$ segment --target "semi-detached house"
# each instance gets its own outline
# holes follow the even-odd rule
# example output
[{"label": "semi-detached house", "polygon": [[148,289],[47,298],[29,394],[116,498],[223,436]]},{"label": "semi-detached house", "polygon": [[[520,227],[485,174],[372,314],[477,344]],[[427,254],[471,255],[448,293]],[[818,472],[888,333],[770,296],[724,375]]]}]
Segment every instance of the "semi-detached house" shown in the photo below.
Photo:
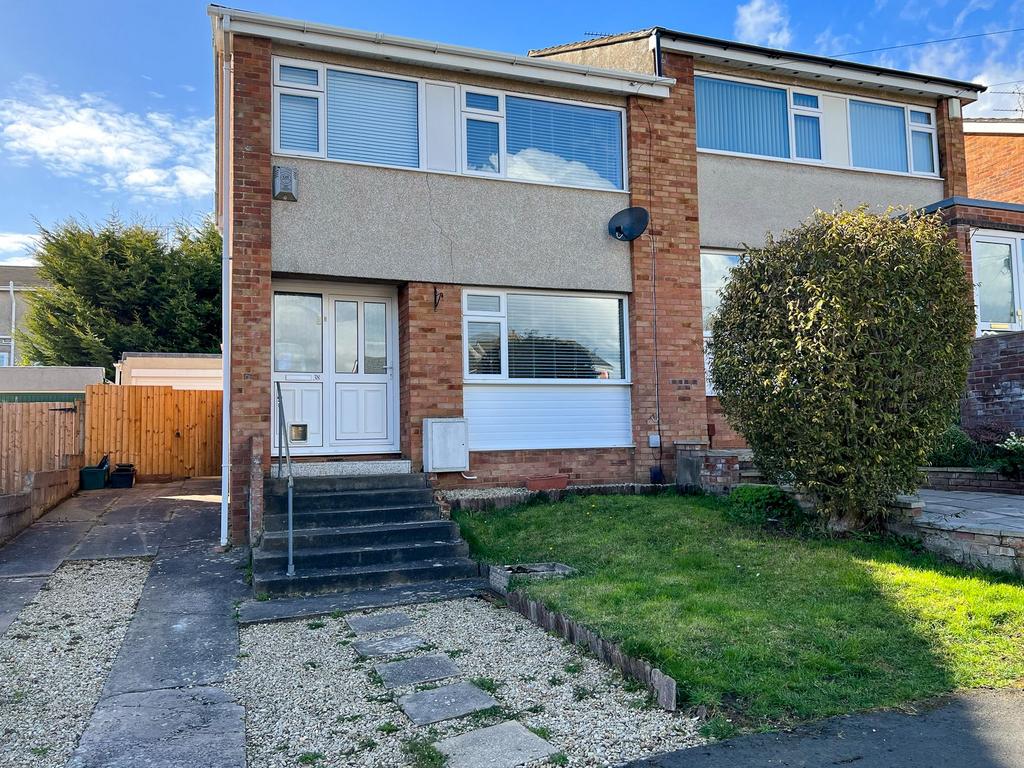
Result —
[{"label": "semi-detached house", "polygon": [[[572,484],[649,482],[653,471],[673,479],[676,452],[740,448],[707,388],[703,347],[707,316],[740,249],[798,224],[817,208],[922,206],[967,195],[961,108],[978,97],[979,85],[690,35],[659,28],[540,50],[519,56],[343,29],[211,6],[218,82],[218,209],[228,206],[226,231],[232,261],[230,371],[232,537],[260,531],[261,478],[278,452],[278,385],[293,460],[352,462],[407,460],[415,472],[452,459],[424,454],[424,420],[466,419],[469,465],[431,475],[434,486],[520,485],[529,477],[564,473]],[[648,209],[651,224],[640,238],[626,243],[609,235],[609,218],[631,205]],[[433,446],[458,447],[460,422],[427,422]]]}]

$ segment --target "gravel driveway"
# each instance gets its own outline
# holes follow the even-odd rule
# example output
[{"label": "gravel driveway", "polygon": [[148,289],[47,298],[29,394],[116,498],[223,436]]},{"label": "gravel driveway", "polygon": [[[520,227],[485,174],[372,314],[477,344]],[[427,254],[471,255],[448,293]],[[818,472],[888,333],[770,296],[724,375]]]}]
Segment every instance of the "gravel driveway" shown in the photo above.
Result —
[{"label": "gravel driveway", "polygon": [[64,766],[86,726],[126,632],[150,568],[149,560],[131,560],[67,562],[53,574],[32,602],[27,604],[0,639],[0,765],[8,767],[46,768]]},{"label": "gravel driveway", "polygon": [[[627,683],[621,676],[510,611],[476,598],[401,607],[413,625],[373,634],[372,638],[416,633],[434,646],[420,652],[447,654],[459,669],[460,677],[490,692],[499,703],[494,709],[424,727],[413,725],[395,702],[401,695],[447,682],[386,690],[372,667],[401,657],[361,660],[351,646],[355,637],[342,616],[242,627],[240,664],[224,685],[245,706],[248,761],[250,768],[291,767],[299,763],[324,766],[414,766],[404,749],[411,738],[426,738],[433,741],[508,720],[517,720],[551,743],[564,757],[555,757],[556,764],[579,766],[612,766],[636,757],[702,743],[693,720],[652,707],[646,692]],[[381,610],[359,615],[379,615]]]}]

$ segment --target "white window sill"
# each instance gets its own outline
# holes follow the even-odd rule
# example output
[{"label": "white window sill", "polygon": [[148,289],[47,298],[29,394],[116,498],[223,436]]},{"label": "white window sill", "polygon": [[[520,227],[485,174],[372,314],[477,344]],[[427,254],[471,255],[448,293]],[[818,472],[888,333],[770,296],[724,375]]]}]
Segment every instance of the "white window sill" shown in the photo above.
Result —
[{"label": "white window sill", "polygon": [[696,153],[700,154],[730,157],[786,164],[797,166],[879,175],[934,181],[944,181],[943,177],[936,174],[924,174],[863,168],[845,165],[831,164],[820,161],[775,157],[703,148],[698,148]]},{"label": "white window sill", "polygon": [[513,379],[501,378],[480,378],[464,377],[463,385],[508,385],[527,386],[550,385],[559,386],[563,385],[580,386],[631,386],[631,381],[627,380],[597,379],[548,379],[544,378],[530,379],[517,378]]}]

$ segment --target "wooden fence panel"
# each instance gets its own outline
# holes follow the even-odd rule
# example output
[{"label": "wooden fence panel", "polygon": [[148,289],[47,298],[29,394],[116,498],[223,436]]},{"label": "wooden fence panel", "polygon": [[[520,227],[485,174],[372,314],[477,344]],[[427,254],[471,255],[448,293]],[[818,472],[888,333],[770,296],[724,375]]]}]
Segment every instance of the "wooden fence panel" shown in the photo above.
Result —
[{"label": "wooden fence panel", "polygon": [[0,495],[22,492],[29,473],[67,469],[72,466],[74,457],[82,455],[82,401],[72,402],[0,402]]},{"label": "wooden fence panel", "polygon": [[213,390],[178,390],[164,386],[118,386],[99,384],[86,387],[85,422],[85,458],[87,464],[95,465],[105,454],[109,454],[111,463],[131,463],[135,465],[139,479],[177,479],[220,474],[222,392]]}]

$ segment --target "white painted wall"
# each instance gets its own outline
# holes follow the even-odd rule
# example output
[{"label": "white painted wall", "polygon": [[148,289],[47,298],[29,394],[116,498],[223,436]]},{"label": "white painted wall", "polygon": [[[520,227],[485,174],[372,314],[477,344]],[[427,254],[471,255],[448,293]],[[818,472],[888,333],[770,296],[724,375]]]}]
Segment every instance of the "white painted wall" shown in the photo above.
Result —
[{"label": "white painted wall", "polygon": [[468,384],[464,386],[464,413],[469,422],[470,451],[529,449],[627,447],[633,445],[629,385],[553,384]]}]

